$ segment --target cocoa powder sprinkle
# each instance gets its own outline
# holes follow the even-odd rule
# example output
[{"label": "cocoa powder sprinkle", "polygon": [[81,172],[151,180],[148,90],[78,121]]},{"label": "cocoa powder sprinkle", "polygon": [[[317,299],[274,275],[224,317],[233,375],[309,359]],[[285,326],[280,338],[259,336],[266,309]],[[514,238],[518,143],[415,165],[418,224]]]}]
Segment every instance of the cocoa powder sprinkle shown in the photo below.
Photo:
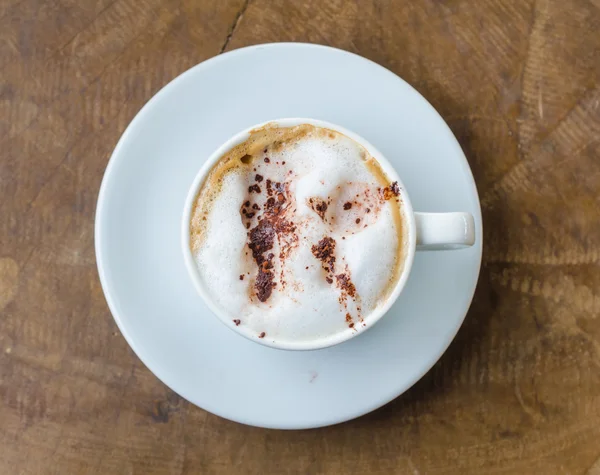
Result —
[{"label": "cocoa powder sprinkle", "polygon": [[395,181],[388,186],[382,189],[383,200],[388,200],[394,196],[399,196],[400,192],[399,186],[397,181]]},{"label": "cocoa powder sprinkle", "polygon": [[354,285],[347,274],[339,274],[335,276],[337,283],[341,290],[347,293],[351,297],[355,297],[356,293],[356,289]]},{"label": "cocoa powder sprinkle", "polygon": [[[287,195],[289,191],[286,184],[272,183],[270,179],[266,179],[266,190],[269,197],[264,205],[264,213],[257,218],[257,223],[248,234],[248,246],[252,253],[253,258],[258,268],[254,285],[255,295],[259,301],[264,302],[268,300],[277,284],[275,281],[274,266],[275,253],[271,252],[277,239],[281,247],[278,257],[282,261],[286,259],[293,241],[296,228],[293,223],[286,219],[285,214],[287,207]],[[277,198],[273,197],[273,187],[278,191]],[[245,213],[252,216],[256,213]]]},{"label": "cocoa powder sprinkle", "polygon": [[325,220],[325,214],[328,208],[328,206],[326,202],[322,199],[318,197],[310,197],[309,202],[311,209],[317,213],[322,220]]},{"label": "cocoa powder sprinkle", "polygon": [[336,241],[329,237],[325,237],[319,241],[318,244],[312,246],[311,250],[313,254],[317,259],[321,260],[323,268],[329,271],[334,272],[335,261],[336,259],[334,255],[336,245]]}]

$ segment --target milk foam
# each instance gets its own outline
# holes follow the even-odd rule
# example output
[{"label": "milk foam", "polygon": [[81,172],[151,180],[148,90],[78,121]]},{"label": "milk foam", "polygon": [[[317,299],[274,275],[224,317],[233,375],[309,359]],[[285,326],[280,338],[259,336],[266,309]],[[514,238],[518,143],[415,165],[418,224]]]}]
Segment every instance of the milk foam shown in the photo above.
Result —
[{"label": "milk foam", "polygon": [[[231,322],[251,336],[278,342],[315,341],[347,330],[360,331],[369,323],[368,316],[384,302],[400,272],[404,254],[403,222],[401,204],[378,165],[358,143],[336,132],[305,125],[301,133],[288,135],[283,143],[266,135],[265,143],[258,143],[250,155],[229,154],[216,165],[200,191],[194,207],[191,223],[191,247],[203,284],[217,306],[231,317]],[[274,288],[256,286],[261,272],[266,272]],[[322,257],[329,252],[324,237],[333,242],[333,260]],[[252,241],[270,234],[275,229],[271,248],[268,241]]]}]

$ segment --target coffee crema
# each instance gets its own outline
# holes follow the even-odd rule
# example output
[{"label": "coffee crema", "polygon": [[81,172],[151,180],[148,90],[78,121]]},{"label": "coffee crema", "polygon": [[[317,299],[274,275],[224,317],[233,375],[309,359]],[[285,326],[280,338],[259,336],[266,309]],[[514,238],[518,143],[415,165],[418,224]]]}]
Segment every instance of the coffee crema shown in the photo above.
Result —
[{"label": "coffee crema", "polygon": [[190,226],[190,247],[203,284],[215,304],[231,317],[231,322],[256,338],[280,342],[299,342],[325,339],[348,329],[359,331],[368,325],[368,316],[385,302],[398,280],[404,264],[406,241],[403,209],[397,182],[390,182],[376,160],[361,145],[339,132],[307,124],[290,127],[268,125],[252,131],[248,139],[222,156],[206,177],[193,204]]}]

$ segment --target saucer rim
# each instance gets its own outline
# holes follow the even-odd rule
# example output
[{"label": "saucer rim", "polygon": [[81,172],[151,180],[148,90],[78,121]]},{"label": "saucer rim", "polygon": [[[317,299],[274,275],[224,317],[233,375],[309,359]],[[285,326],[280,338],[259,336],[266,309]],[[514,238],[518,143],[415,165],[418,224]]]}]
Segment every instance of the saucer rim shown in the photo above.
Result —
[{"label": "saucer rim", "polygon": [[[317,44],[284,42],[261,44],[240,48],[208,59],[183,72],[157,91],[142,107],[128,125],[116,144],[105,169],[98,196],[95,216],[94,247],[100,283],[110,311],[121,333],[135,354],[154,376],[172,390],[202,409],[226,419],[252,426],[277,429],[303,429],[323,427],[345,422],[369,413],[385,405],[405,392],[424,376],[442,356],[456,336],[465,319],[473,299],[480,275],[483,250],[483,226],[480,200],[473,174],[462,148],[446,122],[433,106],[415,89],[400,77],[383,66],[357,54],[336,48]],[[476,227],[477,270],[462,317],[458,319],[454,328],[449,327],[449,334],[443,345],[439,345],[436,351],[432,351],[429,360],[422,359],[414,376],[400,381],[395,391],[379,398],[370,406],[361,406],[360,410],[350,416],[322,418],[321,423],[295,424],[262,424],[251,418],[232,416],[217,407],[210,407],[193,401],[197,399],[194,395],[186,394],[187,390],[182,391],[172,382],[168,384],[160,364],[156,362],[151,354],[144,354],[137,339],[127,330],[122,318],[103,263],[106,259],[103,253],[104,242],[101,231],[105,213],[104,208],[117,163],[127,158],[121,151],[159,99],[187,78],[223,61],[232,60],[237,56],[265,48],[275,49],[279,48],[284,49],[290,48],[324,50],[352,56],[361,61],[365,61],[394,77],[398,85],[417,97],[424,106],[434,112],[439,128],[439,133],[445,133],[453,145],[453,152],[462,157],[460,161],[461,171],[472,187],[467,193],[474,199],[475,208],[474,215]]]}]

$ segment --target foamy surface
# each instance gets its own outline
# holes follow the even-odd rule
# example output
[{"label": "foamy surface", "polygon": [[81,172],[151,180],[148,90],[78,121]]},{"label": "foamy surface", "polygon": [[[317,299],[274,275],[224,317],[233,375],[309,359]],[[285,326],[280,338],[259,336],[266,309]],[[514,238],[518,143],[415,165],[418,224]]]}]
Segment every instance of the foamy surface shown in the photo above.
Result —
[{"label": "foamy surface", "polygon": [[200,191],[192,214],[190,244],[202,282],[216,304],[231,317],[231,323],[254,337],[280,342],[300,342],[326,338],[343,331],[362,331],[369,323],[369,316],[386,298],[399,274],[404,254],[403,218],[400,199],[378,165],[358,143],[336,132],[310,126],[301,126],[293,128],[264,130],[223,158],[213,169]]}]

